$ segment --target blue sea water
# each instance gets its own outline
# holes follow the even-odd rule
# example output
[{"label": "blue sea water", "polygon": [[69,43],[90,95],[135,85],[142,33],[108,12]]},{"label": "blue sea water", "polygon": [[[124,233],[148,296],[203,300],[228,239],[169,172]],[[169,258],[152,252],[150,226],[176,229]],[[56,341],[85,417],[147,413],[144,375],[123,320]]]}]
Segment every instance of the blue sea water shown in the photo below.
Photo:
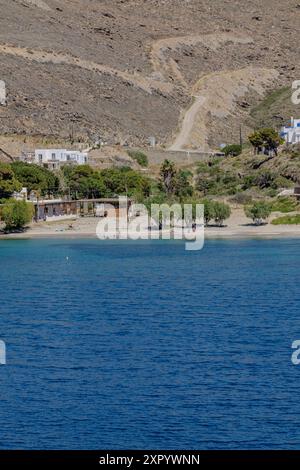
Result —
[{"label": "blue sea water", "polygon": [[186,252],[182,242],[159,241],[147,242],[76,240],[13,240],[0,242],[0,338],[7,343],[7,365],[0,367],[1,398],[0,403],[0,449],[11,449],[300,449],[300,367],[291,363],[291,343],[300,337],[300,243],[296,240],[207,241],[202,251]]}]

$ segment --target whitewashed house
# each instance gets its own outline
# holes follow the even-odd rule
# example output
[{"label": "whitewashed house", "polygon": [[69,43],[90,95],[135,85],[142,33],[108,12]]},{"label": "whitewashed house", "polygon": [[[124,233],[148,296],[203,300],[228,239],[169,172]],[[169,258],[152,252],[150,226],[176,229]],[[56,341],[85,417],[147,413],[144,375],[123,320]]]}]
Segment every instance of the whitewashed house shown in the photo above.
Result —
[{"label": "whitewashed house", "polygon": [[14,199],[19,200],[23,200],[27,201],[28,197],[28,192],[26,187],[23,187],[20,192],[15,191],[12,196]]},{"label": "whitewashed house", "polygon": [[43,166],[47,167],[50,169],[56,169],[65,164],[77,164],[82,165],[88,163],[88,155],[89,154],[74,150],[58,149],[36,149],[35,152],[34,163]]},{"label": "whitewashed house", "polygon": [[284,138],[284,139],[287,144],[295,144],[300,143],[300,119],[294,119],[292,116],[290,126],[284,126],[281,130],[280,136]]}]

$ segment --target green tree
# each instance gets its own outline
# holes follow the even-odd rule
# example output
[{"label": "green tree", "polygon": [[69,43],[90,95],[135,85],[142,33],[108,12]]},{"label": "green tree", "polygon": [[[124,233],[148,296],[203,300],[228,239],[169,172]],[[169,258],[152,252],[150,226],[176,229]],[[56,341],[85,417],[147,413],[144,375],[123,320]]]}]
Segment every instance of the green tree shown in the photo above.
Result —
[{"label": "green tree", "polygon": [[22,189],[22,185],[17,179],[12,169],[10,164],[8,164],[0,163],[0,199],[5,199],[10,197],[14,191],[19,191]]},{"label": "green tree", "polygon": [[254,148],[256,153],[261,153],[264,148],[267,152],[274,151],[275,155],[279,154],[278,153],[278,147],[284,143],[284,141],[275,129],[269,128],[262,128],[249,135],[248,139]]},{"label": "green tree", "polygon": [[65,168],[64,170],[72,196],[76,198],[86,198],[90,199],[104,197],[107,193],[103,178],[102,178],[100,173],[88,165],[79,165],[74,167],[71,172]]},{"label": "green tree", "polygon": [[34,215],[34,208],[32,204],[25,201],[21,201],[10,199],[2,206],[1,211],[1,217],[5,224],[5,228],[7,231],[20,230],[24,228],[32,219]]},{"label": "green tree", "polygon": [[174,222],[182,218],[182,208],[180,204],[175,202],[174,204],[163,203],[159,205],[154,203],[151,207],[151,211],[150,213],[155,222],[163,228],[168,228],[174,226]]},{"label": "green tree", "polygon": [[78,195],[83,198],[91,199],[104,197],[106,194],[106,188],[102,179],[99,175],[92,175],[94,176],[86,177],[82,178],[79,182],[79,188]]},{"label": "green tree", "polygon": [[217,225],[222,226],[225,220],[229,218],[231,214],[231,209],[229,205],[222,202],[214,201],[213,204],[213,217]]},{"label": "green tree", "polygon": [[125,195],[129,197],[136,197],[140,201],[141,199],[149,197],[151,189],[151,180],[147,177],[144,176],[128,167],[124,167],[122,168],[109,168],[101,171],[101,175],[103,179],[108,195],[112,196],[119,195]]},{"label": "green tree", "polygon": [[176,183],[177,171],[174,163],[166,159],[162,164],[160,170],[160,183],[162,188],[166,193],[168,195],[173,194],[175,189]]},{"label": "green tree", "polygon": [[59,187],[59,178],[52,172],[47,169],[40,166],[34,164],[30,164],[23,162],[13,162],[11,166],[16,178],[21,182],[24,187],[26,187],[29,193],[33,190],[35,191],[39,191],[41,195],[54,194],[58,193]]},{"label": "green tree", "polygon": [[204,199],[201,201],[204,206],[204,221],[206,226],[208,226],[209,222],[214,219],[214,214],[215,216],[214,209],[214,202],[209,199]]},{"label": "green tree", "polygon": [[[205,206],[203,201],[196,200],[192,198],[188,198],[184,200],[182,204],[182,213],[184,216],[185,221],[187,225],[189,225],[197,220],[197,217],[201,217],[200,211],[197,211],[197,206],[201,204]],[[191,206],[191,210],[187,210],[187,206],[185,209],[183,205],[187,205]],[[205,207],[204,208],[204,212],[203,217],[204,215],[204,222],[205,220]]]},{"label": "green tree", "polygon": [[204,196],[206,196],[210,193],[212,193],[216,186],[216,182],[213,180],[209,179],[209,176],[201,176],[197,178],[196,189],[202,193],[203,193]]},{"label": "green tree", "polygon": [[183,198],[190,197],[193,195],[193,188],[188,179],[192,176],[191,172],[184,170],[180,170],[176,175],[174,183],[174,194],[182,200]]},{"label": "green tree", "polygon": [[253,205],[245,206],[244,210],[247,217],[251,218],[256,225],[260,225],[263,224],[270,215],[272,210],[270,205],[266,202],[262,201],[257,201],[252,204]]}]

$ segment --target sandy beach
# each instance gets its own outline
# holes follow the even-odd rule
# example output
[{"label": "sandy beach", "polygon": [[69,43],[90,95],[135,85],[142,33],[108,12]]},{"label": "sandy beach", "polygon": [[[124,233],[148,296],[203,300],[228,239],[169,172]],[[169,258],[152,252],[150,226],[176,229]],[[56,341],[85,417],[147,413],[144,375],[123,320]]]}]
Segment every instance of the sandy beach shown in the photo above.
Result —
[{"label": "sandy beach", "polygon": [[[205,238],[209,239],[218,238],[230,239],[239,238],[278,238],[289,237],[291,238],[300,237],[300,225],[272,225],[270,221],[283,214],[277,213],[273,213],[269,221],[269,223],[259,226],[252,224],[250,219],[246,218],[243,209],[233,209],[230,217],[222,228],[212,225],[205,227]],[[95,217],[86,217],[84,218],[77,218],[44,222],[34,223],[21,233],[1,234],[0,239],[48,238],[52,237],[57,238],[96,238],[96,229],[98,222],[102,219]]]}]

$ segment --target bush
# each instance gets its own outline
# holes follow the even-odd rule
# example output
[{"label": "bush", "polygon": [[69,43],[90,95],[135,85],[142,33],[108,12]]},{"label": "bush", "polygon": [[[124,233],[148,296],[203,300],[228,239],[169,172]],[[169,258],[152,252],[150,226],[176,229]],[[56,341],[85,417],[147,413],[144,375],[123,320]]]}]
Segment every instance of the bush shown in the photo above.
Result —
[{"label": "bush", "polygon": [[225,156],[239,156],[242,152],[242,146],[238,144],[230,144],[232,145],[228,145],[221,150],[224,152]]},{"label": "bush", "polygon": [[290,216],[284,216],[274,219],[271,223],[274,225],[296,225],[300,224],[300,214],[296,214],[298,215]]},{"label": "bush", "polygon": [[199,172],[197,177],[196,188],[199,192],[201,192],[205,195],[232,195],[236,193],[239,189],[241,182],[240,178],[236,175],[229,172],[223,170],[217,166],[209,167],[205,175]]},{"label": "bush", "polygon": [[148,167],[148,159],[147,155],[140,151],[130,150],[126,153],[132,158],[142,167]]},{"label": "bush", "polygon": [[268,170],[260,170],[254,179],[254,185],[262,189],[270,188],[277,189],[276,181],[276,177],[277,175]]},{"label": "bush", "polygon": [[285,213],[292,212],[297,210],[299,206],[297,201],[294,199],[290,197],[280,196],[277,200],[273,202],[271,208],[273,213],[274,212],[280,212]]},{"label": "bush", "polygon": [[208,172],[209,171],[209,167],[207,163],[203,162],[199,162],[197,165],[197,169],[196,170],[197,174],[201,174],[205,173],[204,174]]},{"label": "bush", "polygon": [[271,212],[271,205],[263,201],[257,201],[252,204],[253,205],[247,206],[245,208],[245,215],[253,220],[253,221],[256,225],[260,225],[270,216]]},{"label": "bush", "polygon": [[12,199],[4,204],[1,210],[1,217],[5,224],[5,228],[7,231],[20,230],[24,228],[26,224],[28,224],[32,219],[34,215],[34,208],[32,204],[25,201],[20,201]]},{"label": "bush", "polygon": [[246,190],[251,188],[256,185],[255,176],[253,175],[247,175],[243,177],[242,190]]},{"label": "bush", "polygon": [[293,182],[289,179],[281,175],[279,175],[275,178],[273,186],[278,189],[281,188],[285,188],[283,189],[295,187],[294,186],[294,182]]}]

